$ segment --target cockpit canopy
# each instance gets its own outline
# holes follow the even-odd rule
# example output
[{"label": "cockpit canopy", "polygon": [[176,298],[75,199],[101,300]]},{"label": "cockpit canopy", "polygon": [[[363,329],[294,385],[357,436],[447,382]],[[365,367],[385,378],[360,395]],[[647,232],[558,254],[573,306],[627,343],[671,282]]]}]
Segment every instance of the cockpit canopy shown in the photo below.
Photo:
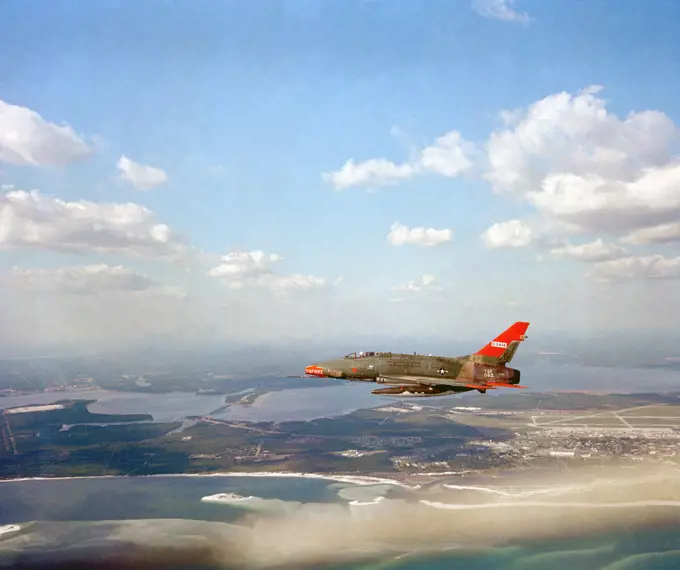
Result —
[{"label": "cockpit canopy", "polygon": [[369,357],[372,357],[376,355],[376,353],[371,351],[362,351],[358,352],[354,352],[350,353],[343,357],[346,359],[357,359]]}]

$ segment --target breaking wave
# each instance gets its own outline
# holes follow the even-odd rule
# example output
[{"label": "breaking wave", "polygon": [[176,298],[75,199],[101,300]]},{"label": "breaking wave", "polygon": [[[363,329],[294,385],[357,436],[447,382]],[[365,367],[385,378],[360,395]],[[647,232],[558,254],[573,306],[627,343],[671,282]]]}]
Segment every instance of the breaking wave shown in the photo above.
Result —
[{"label": "breaking wave", "polygon": [[137,568],[177,566],[185,559],[194,567],[235,568],[299,568],[408,555],[415,552],[474,551],[522,546],[540,541],[556,541],[608,535],[623,531],[661,528],[665,525],[680,524],[680,470],[670,466],[647,466],[628,471],[617,469],[580,470],[558,474],[526,476],[522,482],[513,477],[513,488],[442,484],[435,490],[415,489],[393,500],[383,488],[375,498],[346,496],[346,503],[293,503],[275,518],[247,510],[236,524],[181,520],[169,520],[78,523],[35,523],[0,540],[0,563],[45,568]]}]

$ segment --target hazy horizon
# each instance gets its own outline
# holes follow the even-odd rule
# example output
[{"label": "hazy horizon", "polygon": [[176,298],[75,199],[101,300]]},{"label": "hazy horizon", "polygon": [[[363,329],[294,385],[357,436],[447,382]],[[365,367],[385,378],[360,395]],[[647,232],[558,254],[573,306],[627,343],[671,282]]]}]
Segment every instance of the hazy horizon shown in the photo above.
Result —
[{"label": "hazy horizon", "polygon": [[[115,362],[129,361],[177,366],[207,365],[211,362],[222,368],[239,367],[251,360],[265,367],[285,369],[286,374],[302,373],[296,368],[312,361],[338,357],[353,351],[369,350],[425,354],[453,357],[473,353],[493,338],[499,330],[486,337],[477,334],[458,340],[437,336],[391,335],[359,335],[348,338],[301,340],[281,338],[274,342],[232,341],[219,340],[186,342],[160,338],[152,338],[113,347],[78,347],[70,345],[47,345],[42,347],[13,349],[5,344],[0,351],[0,361],[43,359],[98,359]],[[546,331],[529,335],[516,354],[512,365],[519,368],[547,363],[625,368],[665,367],[678,370],[680,331],[670,334],[603,333],[586,336]]]}]

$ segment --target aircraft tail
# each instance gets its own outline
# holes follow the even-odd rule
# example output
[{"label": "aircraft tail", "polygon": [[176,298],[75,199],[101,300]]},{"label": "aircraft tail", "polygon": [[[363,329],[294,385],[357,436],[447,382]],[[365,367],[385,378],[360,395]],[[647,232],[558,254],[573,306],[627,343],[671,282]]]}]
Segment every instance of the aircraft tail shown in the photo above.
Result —
[{"label": "aircraft tail", "polygon": [[525,334],[530,323],[526,322],[516,322],[477,352],[474,356],[480,356],[485,357],[485,360],[491,360],[499,364],[505,364],[511,361],[520,343],[526,338]]}]

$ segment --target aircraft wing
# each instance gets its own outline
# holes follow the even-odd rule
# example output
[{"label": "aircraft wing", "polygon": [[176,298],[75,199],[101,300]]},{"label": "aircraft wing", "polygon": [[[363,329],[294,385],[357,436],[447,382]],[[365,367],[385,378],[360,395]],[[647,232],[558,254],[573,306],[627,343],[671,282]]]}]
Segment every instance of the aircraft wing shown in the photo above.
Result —
[{"label": "aircraft wing", "polygon": [[494,389],[499,387],[510,388],[526,388],[521,385],[490,381],[484,382],[478,382],[454,379],[408,375],[393,375],[391,376],[380,376],[389,382],[402,382],[408,384],[421,384],[423,385],[461,387],[477,389]]}]

